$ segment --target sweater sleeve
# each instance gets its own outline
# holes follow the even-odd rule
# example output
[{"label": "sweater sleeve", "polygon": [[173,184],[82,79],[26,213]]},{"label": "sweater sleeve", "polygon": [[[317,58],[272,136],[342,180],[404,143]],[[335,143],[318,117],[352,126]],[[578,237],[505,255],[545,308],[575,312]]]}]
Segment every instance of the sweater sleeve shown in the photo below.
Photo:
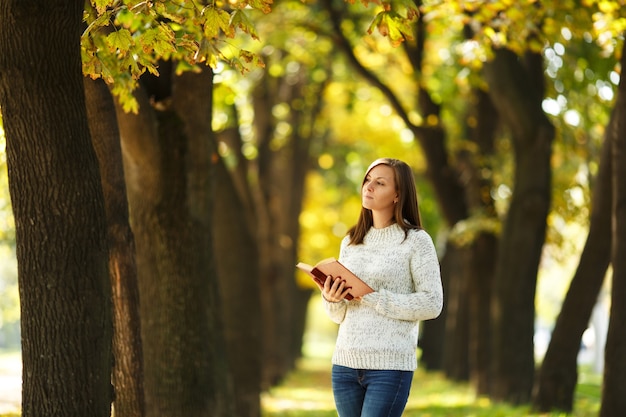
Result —
[{"label": "sweater sleeve", "polygon": [[[329,318],[335,323],[340,324],[344,319],[346,314],[347,308],[347,300],[343,300],[338,302],[332,302],[328,301],[321,295],[323,306]],[[340,248],[339,259],[342,260],[342,254],[348,242],[347,237],[344,237],[341,243]]]},{"label": "sweater sleeve", "polygon": [[332,302],[328,301],[321,295],[323,305],[326,312],[329,318],[335,323],[340,324],[344,320],[347,308],[347,300],[342,300],[338,302]]},{"label": "sweater sleeve", "polygon": [[443,291],[440,272],[440,267],[435,248],[431,238],[426,232],[421,231],[417,233],[417,245],[410,263],[411,274],[414,285],[414,292],[407,294],[397,294],[384,289],[365,295],[362,299],[362,303],[375,309],[378,313],[391,318],[410,321],[425,320],[436,318],[441,312],[443,305]]}]

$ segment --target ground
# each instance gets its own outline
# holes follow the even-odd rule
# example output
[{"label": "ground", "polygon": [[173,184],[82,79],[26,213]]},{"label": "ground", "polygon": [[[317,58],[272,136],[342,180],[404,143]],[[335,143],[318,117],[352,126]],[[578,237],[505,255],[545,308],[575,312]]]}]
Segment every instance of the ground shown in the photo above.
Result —
[{"label": "ground", "polygon": [[19,352],[15,353],[0,353],[0,416],[7,414],[19,412],[21,407],[21,381],[22,375],[21,358]]}]

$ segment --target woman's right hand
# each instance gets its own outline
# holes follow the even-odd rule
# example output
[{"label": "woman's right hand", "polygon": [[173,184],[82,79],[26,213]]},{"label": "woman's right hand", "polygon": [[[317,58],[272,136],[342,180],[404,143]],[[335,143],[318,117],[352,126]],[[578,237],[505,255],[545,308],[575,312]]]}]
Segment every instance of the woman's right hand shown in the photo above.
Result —
[{"label": "woman's right hand", "polygon": [[335,279],[330,275],[326,278],[322,292],[324,299],[330,302],[338,302],[344,299],[349,292],[349,288],[346,287],[346,281],[338,277]]}]

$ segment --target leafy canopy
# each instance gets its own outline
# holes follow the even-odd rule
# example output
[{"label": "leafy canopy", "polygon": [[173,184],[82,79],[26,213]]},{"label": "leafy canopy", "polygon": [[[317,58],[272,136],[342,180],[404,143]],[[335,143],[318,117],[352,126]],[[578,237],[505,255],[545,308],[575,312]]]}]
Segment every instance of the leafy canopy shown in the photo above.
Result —
[{"label": "leafy canopy", "polygon": [[263,63],[259,56],[228,42],[240,32],[258,41],[258,35],[248,16],[250,9],[270,13],[272,0],[251,0],[211,1],[206,4],[200,1],[170,0],[139,1],[135,0],[90,0],[84,13],[86,28],[82,35],[81,46],[84,74],[93,78],[101,78],[114,87],[111,91],[121,99],[126,111],[137,111],[137,104],[130,93],[136,88],[138,78],[147,71],[158,76],[158,60],[172,60],[177,62],[177,72],[196,70],[199,63],[215,68],[220,60],[227,62],[242,72],[246,72],[250,65],[262,67]]},{"label": "leafy canopy", "polygon": [[[620,49],[616,47],[616,39],[622,38],[626,28],[626,9],[624,0],[544,0],[470,0],[454,1],[426,0],[419,2],[408,0],[360,0],[367,8],[371,3],[379,7],[368,30],[371,35],[375,27],[381,35],[388,37],[393,46],[397,46],[406,40],[413,40],[413,32],[411,27],[421,13],[426,22],[437,22],[438,26],[460,31],[462,27],[471,28],[472,36],[468,41],[474,49],[469,56],[474,57],[473,62],[474,66],[479,67],[481,62],[491,57],[493,47],[506,47],[521,55],[526,51],[541,52],[548,43],[560,34],[563,26],[578,27],[587,27],[587,22],[593,22],[593,28],[586,33],[592,37],[610,53],[619,53]],[[347,0],[354,4],[356,0]]]},{"label": "leafy canopy", "polygon": [[[411,25],[417,18],[419,11],[414,1],[410,0],[396,0],[380,2],[376,0],[360,0],[366,7],[371,3],[380,4],[382,10],[377,13],[368,29],[368,33],[371,35],[375,27],[382,36],[388,36],[391,42],[394,46],[398,46],[405,40],[413,40],[413,31]],[[350,3],[354,4],[355,0],[349,0]]]}]

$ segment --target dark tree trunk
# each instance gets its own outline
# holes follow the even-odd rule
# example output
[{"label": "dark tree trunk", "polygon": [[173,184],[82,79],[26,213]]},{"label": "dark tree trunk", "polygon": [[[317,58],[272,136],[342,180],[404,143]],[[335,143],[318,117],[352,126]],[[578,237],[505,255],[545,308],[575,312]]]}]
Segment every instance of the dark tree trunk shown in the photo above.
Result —
[{"label": "dark tree trunk", "polygon": [[[266,362],[263,356],[264,330],[264,319],[262,313],[256,211],[253,201],[253,192],[249,182],[250,176],[248,161],[242,153],[243,145],[238,123],[234,123],[234,127],[223,130],[215,134],[219,146],[224,146],[229,149],[231,159],[237,162],[228,168],[226,161],[216,154],[214,165],[214,185],[216,195],[221,197],[215,199],[213,210],[214,238],[214,249],[220,282],[228,355],[235,359],[231,363],[231,371],[234,379],[236,399],[238,415],[245,416],[253,416],[260,412],[260,399],[259,394],[263,385],[262,376]],[[237,120],[237,111],[233,108],[233,119]]]},{"label": "dark tree trunk", "polygon": [[515,170],[514,187],[498,250],[492,305],[493,340],[492,361],[493,380],[490,388],[493,399],[519,404],[529,402],[534,376],[534,332],[536,279],[544,241],[551,194],[551,146],[555,130],[543,112],[541,105],[543,97],[541,56],[529,54],[522,67],[522,59],[510,51],[501,49],[495,51],[495,60],[485,65],[485,73],[489,86],[490,95],[504,123],[510,130],[515,153]]},{"label": "dark tree trunk", "polygon": [[[463,257],[460,249],[453,248],[448,241],[446,253],[441,260],[442,281],[445,285],[446,294],[442,315],[438,318],[421,323],[423,340],[421,360],[429,370],[442,370],[453,379],[466,380],[469,374],[468,351],[469,324],[467,299],[463,290],[467,288],[466,276],[467,268],[461,264]],[[434,189],[447,224],[451,226],[467,217],[467,207],[464,200],[465,192],[458,181],[457,172],[449,163],[445,142],[445,133],[440,126],[429,129],[412,129],[428,161],[427,176]],[[419,95],[420,109],[424,118],[430,117],[440,118],[440,109],[422,89]]]},{"label": "dark tree trunk", "polygon": [[80,52],[80,42],[83,2],[50,0],[45,2],[2,1],[0,7],[0,104],[7,141],[7,159],[10,195],[15,219],[21,312],[23,373],[22,394],[22,416],[96,417],[110,415],[111,391],[111,291],[107,267],[106,220],[97,158],[91,143],[84,99]]},{"label": "dark tree trunk", "polygon": [[467,250],[466,255],[470,258],[465,261],[469,267],[470,275],[468,279],[469,326],[470,330],[469,339],[469,363],[470,381],[479,395],[486,395],[490,392],[491,380],[490,366],[491,354],[491,317],[489,308],[491,300],[491,291],[493,287],[494,269],[494,262],[497,257],[497,249],[498,241],[495,235],[490,233],[481,233]]},{"label": "dark tree trunk", "polygon": [[491,191],[494,186],[491,173],[493,169],[489,161],[492,159],[496,134],[499,126],[499,118],[491,100],[485,91],[474,89],[467,119],[475,121],[467,126],[468,136],[475,146],[459,152],[457,156],[457,165],[464,184],[467,204],[472,215],[467,219],[469,232],[468,243],[464,249],[464,258],[466,286],[466,292],[458,295],[467,299],[469,328],[468,343],[469,379],[479,395],[488,395],[490,383],[491,333],[491,317],[490,313],[491,293],[494,284],[495,262],[497,255],[498,238],[493,226],[499,221]]},{"label": "dark tree trunk", "polygon": [[[611,261],[613,268],[613,274],[611,295],[610,319],[606,343],[602,398],[600,417],[626,415],[626,397],[624,393],[624,387],[626,383],[626,334],[623,326],[626,319],[626,260],[626,208],[626,80],[622,77],[619,83],[615,108],[616,116],[615,131],[612,137],[612,179],[613,183],[612,226],[612,242]],[[624,46],[620,62],[622,68],[626,68],[626,48]]]},{"label": "dark tree trunk", "polygon": [[139,294],[136,271],[134,238],[130,226],[121,148],[114,101],[104,81],[85,78],[84,83],[88,117],[92,140],[99,161],[108,225],[109,266],[113,303],[113,351],[114,363],[112,378],[115,391],[113,408],[116,417],[139,417],[145,414],[143,386],[143,364],[139,310]]},{"label": "dark tree trunk", "polygon": [[[448,241],[446,252],[441,261],[442,276],[445,292],[445,298],[442,314],[436,319],[422,322],[422,360],[427,370],[444,370],[447,375],[455,379],[466,380],[469,374],[468,352],[469,330],[468,307],[464,293],[457,292],[467,286],[464,274],[468,269],[462,265],[463,256],[461,251],[452,247]],[[427,129],[413,124],[404,110],[399,106],[395,106],[398,111],[414,134],[426,157],[427,163],[426,175],[433,188],[446,223],[451,227],[468,216],[468,209],[465,199],[466,193],[459,179],[458,171],[451,165],[448,151],[446,147],[446,133],[441,122],[441,106],[435,102],[428,91],[422,86],[417,93],[415,106],[423,119],[437,121]],[[426,26],[421,14],[415,26],[415,44],[403,43],[406,54],[415,71],[415,85],[422,85],[422,66],[427,36]],[[422,2],[417,0],[416,4],[420,6]],[[454,308],[448,311],[451,304]]]},{"label": "dark tree trunk", "polygon": [[262,325],[257,247],[254,232],[247,220],[249,215],[246,211],[246,207],[239,195],[229,172],[221,159],[217,159],[214,168],[214,186],[217,197],[214,201],[213,213],[214,219],[214,250],[220,283],[225,329],[225,336],[231,372],[233,378],[237,417],[260,417],[261,368],[262,364]]},{"label": "dark tree trunk", "polygon": [[611,161],[612,127],[615,121],[615,111],[608,127],[599,164],[599,170],[592,196],[589,232],[579,263],[562,306],[553,331],[549,345],[543,360],[533,392],[533,406],[537,411],[546,412],[555,409],[571,412],[573,408],[574,396],[578,375],[578,365],[577,361],[582,335],[587,327],[610,261],[611,247],[611,206],[612,202],[611,177]]},{"label": "dark tree trunk", "polygon": [[[117,108],[122,140],[132,225],[136,241],[138,277],[141,299],[141,320],[144,359],[146,414],[151,417],[172,416],[201,417],[229,416],[233,414],[234,404],[224,346],[221,311],[218,301],[218,281],[213,260],[211,216],[211,151],[212,75],[208,72],[196,74],[189,73],[176,78],[168,71],[171,63],[162,63],[160,78],[146,80],[145,89],[137,92],[140,108],[138,115],[125,114]],[[154,102],[154,107],[149,104],[148,97]]]},{"label": "dark tree trunk", "polygon": [[454,347],[456,330],[452,326],[448,326],[449,322],[448,317],[450,297],[450,284],[455,281],[451,280],[452,277],[462,273],[463,266],[461,262],[459,250],[448,241],[444,255],[440,261],[442,284],[444,291],[444,307],[439,317],[433,320],[424,321],[420,323],[420,332],[417,346],[421,349],[420,366],[427,370],[433,371],[445,369],[449,371],[455,356],[453,352],[458,348]]},{"label": "dark tree trunk", "polygon": [[447,377],[459,381],[466,381],[469,376],[468,348],[469,343],[468,288],[467,272],[469,272],[465,267],[464,250],[448,240],[444,257],[442,261],[441,273],[446,284],[445,290],[447,303],[445,321],[445,342],[443,352],[443,368]]},{"label": "dark tree trunk", "polygon": [[[305,326],[306,313],[311,290],[300,288],[295,281],[296,248],[299,229],[298,222],[303,194],[309,147],[316,133],[313,125],[320,108],[310,106],[311,101],[318,105],[319,100],[311,100],[311,94],[319,94],[320,85],[310,82],[305,73],[299,73],[295,83],[285,78],[263,77],[254,93],[255,125],[259,154],[257,161],[259,186],[255,194],[258,245],[260,258],[259,266],[261,286],[261,305],[263,313],[264,339],[263,388],[267,388],[281,380],[295,365],[296,359],[300,357]],[[275,131],[278,121],[272,114],[272,110],[277,103],[290,103],[289,125],[296,127],[282,146],[276,146],[275,137],[281,135]],[[303,107],[297,103],[307,103]]]}]

